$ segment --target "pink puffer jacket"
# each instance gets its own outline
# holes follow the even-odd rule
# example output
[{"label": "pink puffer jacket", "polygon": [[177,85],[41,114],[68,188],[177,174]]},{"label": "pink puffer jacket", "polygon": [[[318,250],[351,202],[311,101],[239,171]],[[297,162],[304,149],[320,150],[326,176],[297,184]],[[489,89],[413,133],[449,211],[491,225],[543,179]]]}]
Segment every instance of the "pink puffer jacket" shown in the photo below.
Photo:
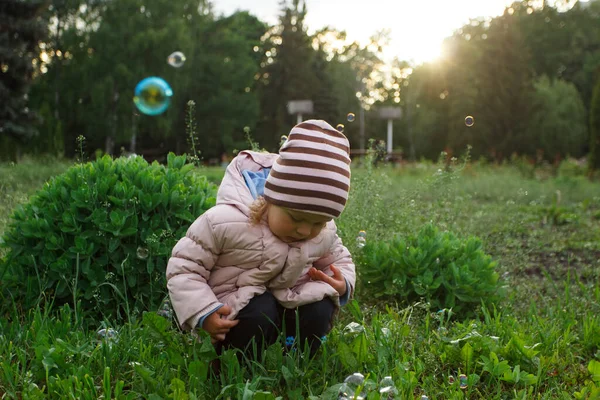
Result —
[{"label": "pink puffer jacket", "polygon": [[335,223],[330,221],[319,235],[312,240],[288,244],[278,239],[270,230],[264,217],[260,224],[252,224],[249,219],[249,205],[254,201],[242,175],[243,170],[258,171],[263,168],[271,167],[278,155],[274,154],[243,151],[229,164],[217,195],[217,205],[207,211],[190,226],[185,237],[180,240],[174,248],[166,270],[168,288],[173,308],[183,329],[193,329],[201,318],[221,304],[229,305],[233,310],[228,319],[235,319],[238,313],[255,296],[269,290],[284,307],[293,308],[329,297],[339,306],[339,294],[329,284],[319,281],[312,281],[306,273],[312,267],[323,270],[329,275],[334,275],[329,267],[332,263],[341,270],[353,294],[355,283],[355,268],[350,254],[337,235]]}]

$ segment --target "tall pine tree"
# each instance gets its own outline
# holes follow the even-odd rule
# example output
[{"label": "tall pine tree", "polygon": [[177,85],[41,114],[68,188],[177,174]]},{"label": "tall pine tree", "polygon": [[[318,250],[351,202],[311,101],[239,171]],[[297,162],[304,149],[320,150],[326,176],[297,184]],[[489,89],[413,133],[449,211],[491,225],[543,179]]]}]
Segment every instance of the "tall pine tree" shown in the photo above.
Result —
[{"label": "tall pine tree", "polygon": [[37,133],[33,125],[37,116],[27,107],[29,87],[35,72],[33,60],[39,56],[38,45],[39,41],[43,39],[46,33],[46,27],[42,19],[38,17],[43,5],[41,1],[3,0],[0,4],[0,96],[3,100],[0,104],[0,148],[9,153],[3,156],[15,159],[16,153],[15,143],[23,145]]},{"label": "tall pine tree", "polygon": [[[262,119],[259,123],[257,132],[254,136],[262,146],[270,150],[276,149],[281,135],[287,135],[290,129],[296,122],[295,117],[288,114],[287,109],[287,102],[291,100],[313,100],[318,89],[319,81],[315,75],[313,67],[314,63],[315,51],[311,46],[311,39],[307,34],[304,22],[307,12],[305,2],[300,0],[293,0],[292,5],[288,5],[285,0],[282,4],[282,12],[279,25],[274,27],[268,40],[271,47],[266,53],[267,57],[264,63],[260,90]],[[313,116],[305,115],[305,119]]]}]

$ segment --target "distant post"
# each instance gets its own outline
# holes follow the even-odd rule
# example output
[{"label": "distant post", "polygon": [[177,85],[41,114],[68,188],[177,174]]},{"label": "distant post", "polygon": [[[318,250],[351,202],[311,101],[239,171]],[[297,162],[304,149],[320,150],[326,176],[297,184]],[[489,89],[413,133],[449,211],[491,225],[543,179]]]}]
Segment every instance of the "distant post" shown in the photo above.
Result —
[{"label": "distant post", "polygon": [[292,115],[297,115],[297,124],[301,123],[303,119],[303,115],[308,114],[313,114],[313,102],[310,100],[294,100],[288,102],[287,105],[288,113]]},{"label": "distant post", "polygon": [[383,107],[379,109],[379,117],[382,119],[387,119],[387,151],[388,155],[391,155],[393,150],[393,120],[402,118],[402,109],[398,107],[387,107]]}]

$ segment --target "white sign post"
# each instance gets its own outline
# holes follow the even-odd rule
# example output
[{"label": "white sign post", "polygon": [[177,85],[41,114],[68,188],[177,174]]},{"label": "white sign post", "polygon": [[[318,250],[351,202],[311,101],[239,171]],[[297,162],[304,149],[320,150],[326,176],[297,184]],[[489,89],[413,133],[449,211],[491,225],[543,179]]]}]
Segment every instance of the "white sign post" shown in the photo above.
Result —
[{"label": "white sign post", "polygon": [[289,101],[287,104],[288,113],[292,115],[296,114],[297,118],[297,124],[300,124],[302,122],[304,114],[313,114],[313,102],[310,100],[295,100],[293,101]]},{"label": "white sign post", "polygon": [[387,106],[389,107],[384,107],[380,108],[379,113],[379,117],[382,119],[387,119],[387,151],[388,155],[391,155],[393,150],[393,120],[402,118],[402,109],[398,107],[391,107]]}]

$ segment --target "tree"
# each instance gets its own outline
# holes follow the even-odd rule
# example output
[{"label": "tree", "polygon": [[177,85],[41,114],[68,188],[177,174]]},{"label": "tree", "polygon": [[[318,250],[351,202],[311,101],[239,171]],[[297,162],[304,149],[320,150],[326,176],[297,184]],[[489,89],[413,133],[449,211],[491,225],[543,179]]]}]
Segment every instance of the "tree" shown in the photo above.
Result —
[{"label": "tree", "polygon": [[[38,42],[43,39],[46,32],[44,24],[38,17],[43,4],[38,1],[3,0],[0,5],[0,96],[3,100],[0,104],[0,141],[2,149],[8,149],[10,141],[16,141],[21,144],[25,144],[37,133],[33,125],[38,116],[28,108],[28,92],[35,70],[33,61],[38,57]],[[4,155],[14,159],[16,156],[16,152]]]},{"label": "tree", "polygon": [[[448,67],[447,78],[448,85],[447,91],[440,95],[448,102],[448,124],[449,146],[456,151],[461,151],[470,143],[473,147],[473,155],[488,154],[500,160],[515,152],[525,152],[522,141],[526,131],[530,114],[532,87],[532,70],[530,66],[530,56],[514,16],[507,10],[503,15],[488,21],[473,21],[455,34],[448,43],[447,56],[445,62]],[[472,128],[465,126],[464,120],[469,114],[475,118],[475,124]]]},{"label": "tree", "polygon": [[261,74],[260,89],[261,118],[255,138],[267,149],[274,150],[278,147],[281,135],[288,133],[290,129],[296,122],[294,116],[289,115],[287,111],[287,102],[291,100],[313,100],[318,89],[319,81],[314,73],[315,50],[311,46],[311,39],[307,34],[304,22],[307,12],[304,0],[293,0],[291,5],[283,2],[279,25],[271,29],[265,43],[267,57]]},{"label": "tree", "polygon": [[313,96],[314,100],[314,117],[316,118],[325,120],[334,126],[339,121],[338,104],[338,98],[335,96],[333,80],[328,72],[327,67],[326,53],[322,49],[318,49],[316,52],[313,65],[314,74],[317,82],[317,86]]},{"label": "tree", "polygon": [[533,106],[534,112],[530,122],[530,133],[527,142],[535,144],[535,149],[542,149],[545,155],[549,160],[562,158],[566,156],[579,157],[583,155],[588,138],[585,120],[586,111],[585,106],[578,91],[574,85],[559,79],[550,80],[547,76],[543,76],[534,82],[535,93],[533,97]]},{"label": "tree", "polygon": [[[47,110],[48,106],[56,107],[58,118],[43,125],[48,132],[64,132],[66,146],[73,145],[78,135],[85,135],[88,149],[101,149],[109,153],[120,147],[139,152],[161,148],[165,153],[170,150],[180,153],[186,151],[185,111],[188,100],[195,100],[201,149],[204,157],[214,157],[244,145],[243,126],[255,124],[259,113],[255,78],[260,67],[257,53],[253,51],[266,29],[265,25],[247,13],[238,13],[226,18],[215,19],[207,3],[201,2],[204,7],[198,12],[198,0],[160,0],[144,3],[137,0],[120,0],[99,4],[92,13],[77,13],[80,24],[66,23],[60,36],[61,58],[55,58],[47,65],[48,70],[36,84],[36,101],[38,108]],[[169,109],[159,116],[152,117],[141,114],[132,102],[134,88],[139,81],[147,76],[160,76],[170,84],[174,92]],[[177,50],[183,52],[187,58],[182,68],[172,68],[166,61],[168,55]],[[61,101],[56,102],[54,94],[57,83]],[[60,80],[55,77],[56,69],[60,69]],[[57,121],[61,123],[61,129],[57,129]],[[72,156],[74,148],[66,152]]]},{"label": "tree", "polygon": [[590,104],[593,85],[595,68],[600,64],[600,1],[594,0],[585,3],[577,2],[567,11],[561,12],[555,8],[547,5],[539,7],[537,0],[527,0],[512,5],[517,23],[522,33],[524,43],[531,55],[531,65],[536,76],[547,75],[550,79],[559,78],[565,81],[574,83],[581,95],[587,111]]},{"label": "tree", "polygon": [[597,73],[596,83],[593,92],[590,110],[590,146],[589,167],[592,172],[600,169],[600,69]]},{"label": "tree", "polygon": [[414,156],[424,157],[435,160],[446,147],[448,142],[448,130],[447,126],[456,121],[449,121],[447,117],[450,98],[446,99],[448,85],[446,75],[448,68],[444,63],[424,63],[416,67],[408,78],[407,85],[401,85],[401,93],[403,101],[405,120],[407,120],[407,129],[411,138],[409,145],[414,146]]},{"label": "tree", "polygon": [[[367,138],[371,138],[385,133],[385,128],[380,120],[367,111],[380,99],[393,98],[389,94],[397,89],[391,89],[398,82],[389,82],[388,88],[383,84],[386,79],[385,73],[382,71],[384,64],[381,59],[383,47],[388,39],[385,33],[379,33],[372,36],[369,43],[362,45],[357,42],[342,44],[347,41],[345,32],[326,27],[316,32],[312,37],[313,48],[317,49],[317,53],[327,61],[325,70],[333,85],[332,89],[328,94],[333,94],[338,107],[335,119],[328,121],[335,125],[339,122],[345,124],[344,134],[348,137],[352,149],[365,148]],[[351,112],[355,114],[355,122],[350,124],[347,120],[347,115]],[[361,136],[361,125],[364,129],[364,136]],[[361,123],[361,115],[364,120],[369,123]]]},{"label": "tree", "polygon": [[259,117],[259,95],[257,89],[257,77],[260,73],[260,58],[254,50],[258,45],[267,28],[262,22],[246,12],[237,12],[231,16],[206,23],[199,34],[193,36],[201,39],[196,43],[194,75],[184,96],[196,100],[200,140],[204,154],[215,157],[225,152],[230,153],[235,149],[247,148],[244,130],[246,126],[251,128],[256,125]]}]

